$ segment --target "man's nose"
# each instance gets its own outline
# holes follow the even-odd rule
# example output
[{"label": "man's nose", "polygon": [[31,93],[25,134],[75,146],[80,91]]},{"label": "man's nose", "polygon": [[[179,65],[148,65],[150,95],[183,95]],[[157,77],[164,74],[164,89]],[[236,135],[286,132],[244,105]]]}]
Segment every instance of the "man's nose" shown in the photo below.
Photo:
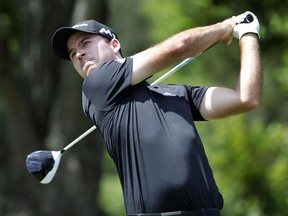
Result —
[{"label": "man's nose", "polygon": [[83,52],[77,51],[76,56],[76,58],[81,59],[85,56],[85,53]]}]

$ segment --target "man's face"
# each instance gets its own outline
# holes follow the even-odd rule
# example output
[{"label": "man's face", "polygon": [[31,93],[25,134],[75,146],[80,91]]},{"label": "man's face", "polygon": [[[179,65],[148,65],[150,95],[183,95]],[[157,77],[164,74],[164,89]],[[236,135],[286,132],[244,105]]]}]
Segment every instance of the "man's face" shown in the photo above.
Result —
[{"label": "man's face", "polygon": [[80,32],[76,32],[71,36],[67,42],[67,46],[70,58],[77,72],[85,79],[95,67],[99,64],[106,61],[115,59],[116,58],[115,54],[115,50],[113,49],[112,42],[110,42],[106,39],[99,35]]}]

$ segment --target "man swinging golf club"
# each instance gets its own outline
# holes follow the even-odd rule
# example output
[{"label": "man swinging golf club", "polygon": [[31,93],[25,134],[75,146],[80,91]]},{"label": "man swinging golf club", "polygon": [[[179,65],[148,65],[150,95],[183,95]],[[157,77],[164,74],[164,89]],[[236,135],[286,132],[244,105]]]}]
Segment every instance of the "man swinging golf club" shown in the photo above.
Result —
[{"label": "man swinging golf club", "polygon": [[[83,21],[71,27],[62,27],[55,32],[52,39],[52,46],[56,55],[72,62],[76,70],[84,79],[82,90],[83,94],[83,109],[85,113],[97,127],[103,136],[107,149],[117,168],[123,190],[125,206],[127,215],[162,215],[219,216],[223,204],[223,200],[216,184],[201,141],[193,121],[211,120],[251,111],[259,106],[261,98],[262,84],[262,74],[258,41],[260,28],[257,17],[249,11],[212,25],[194,28],[181,32],[152,47],[129,57],[123,58],[121,51],[121,45],[115,32],[110,28],[94,20]],[[206,87],[179,85],[150,85],[144,80],[156,73],[191,56],[196,56],[213,45],[222,42],[228,44],[232,42],[233,36],[238,38],[241,53],[239,78],[234,89],[219,87]],[[224,73],[232,73],[223,69]],[[209,72],[202,71],[208,76]]]}]

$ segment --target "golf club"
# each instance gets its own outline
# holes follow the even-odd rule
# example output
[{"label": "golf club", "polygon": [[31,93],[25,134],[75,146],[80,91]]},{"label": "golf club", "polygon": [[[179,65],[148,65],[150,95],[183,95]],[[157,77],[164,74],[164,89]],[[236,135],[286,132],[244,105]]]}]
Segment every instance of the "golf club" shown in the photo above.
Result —
[{"label": "golf club", "polygon": [[[85,132],[65,147],[60,151],[52,151],[42,150],[33,152],[27,156],[26,162],[26,166],[29,172],[30,173],[43,184],[48,184],[54,177],[59,165],[61,158],[62,154],[65,152],[97,128],[93,126]],[[191,61],[196,58],[200,55],[208,49],[198,54],[197,56],[188,58],[184,60],[170,70],[150,85],[154,85],[159,83],[166,78],[171,75]],[[244,23],[251,23],[254,19],[252,15],[248,11],[246,17],[237,24]]]},{"label": "golf club", "polygon": [[[35,151],[28,155],[26,159],[26,165],[28,172],[34,176],[39,182],[43,184],[47,184],[51,182],[57,170],[63,153],[65,152],[97,128],[95,125],[89,129],[65,147],[60,151],[55,151],[43,150]],[[154,85],[159,83],[166,78],[171,75],[191,61],[200,55],[201,53],[195,57],[191,57],[184,60],[170,70],[150,85]]]},{"label": "golf club", "polygon": [[41,150],[33,152],[27,156],[26,161],[26,166],[29,172],[30,173],[43,184],[47,184],[50,183],[54,176],[58,168],[61,158],[62,154],[65,152],[86,136],[96,129],[96,126],[93,126],[73,141],[70,143],[60,151],[55,151]]}]

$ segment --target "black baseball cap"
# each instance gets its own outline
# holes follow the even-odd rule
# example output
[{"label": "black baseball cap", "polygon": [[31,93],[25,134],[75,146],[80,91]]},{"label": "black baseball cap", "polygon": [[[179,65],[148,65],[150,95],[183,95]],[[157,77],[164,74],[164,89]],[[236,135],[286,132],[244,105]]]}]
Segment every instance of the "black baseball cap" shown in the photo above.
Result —
[{"label": "black baseball cap", "polygon": [[94,20],[86,20],[80,22],[76,24],[71,27],[62,27],[60,28],[53,34],[51,42],[52,48],[55,54],[59,57],[67,60],[71,60],[70,59],[67,46],[67,42],[69,38],[73,33],[78,32],[83,32],[88,33],[97,34],[112,40],[113,38],[117,38],[117,36],[114,30],[107,26],[101,23]]}]

